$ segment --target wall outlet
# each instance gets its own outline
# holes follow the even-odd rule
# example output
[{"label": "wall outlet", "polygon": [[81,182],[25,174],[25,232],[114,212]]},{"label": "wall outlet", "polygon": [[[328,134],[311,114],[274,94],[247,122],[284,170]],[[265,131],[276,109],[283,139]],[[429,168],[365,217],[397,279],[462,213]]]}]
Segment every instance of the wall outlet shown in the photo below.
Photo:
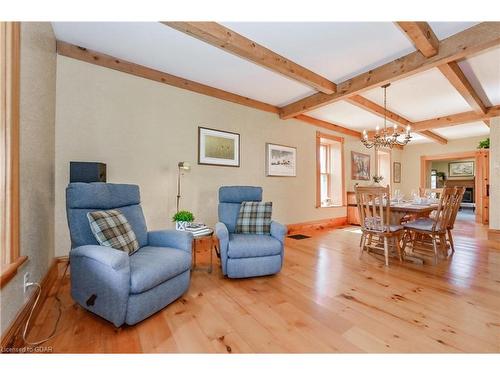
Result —
[{"label": "wall outlet", "polygon": [[30,278],[30,273],[26,273],[24,274],[23,285],[23,290],[24,294],[26,294],[27,286],[28,283]]}]

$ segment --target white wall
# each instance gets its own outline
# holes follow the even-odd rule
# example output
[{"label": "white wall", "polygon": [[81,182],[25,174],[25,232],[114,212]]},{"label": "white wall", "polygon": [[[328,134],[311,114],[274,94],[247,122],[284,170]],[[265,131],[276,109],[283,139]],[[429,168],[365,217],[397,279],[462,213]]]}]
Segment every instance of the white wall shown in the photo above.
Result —
[{"label": "white wall", "polygon": [[[65,210],[65,191],[68,181],[70,161],[99,161],[107,163],[108,182],[134,183],[140,185],[144,211],[149,229],[172,227],[170,219],[175,210],[177,162],[189,161],[193,168],[184,175],[181,208],[192,210],[198,220],[214,225],[217,219],[217,191],[221,185],[256,185],[264,187],[264,200],[273,201],[273,217],[284,223],[295,223],[346,216],[346,208],[315,208],[316,178],[316,153],[315,149],[316,131],[335,134],[295,120],[281,121],[277,115],[256,110],[72,59],[58,55],[57,65],[56,154],[56,255],[66,255],[70,247]],[[197,165],[197,126],[201,126],[241,133],[241,168],[235,168]],[[297,177],[265,177],[265,142],[297,147]],[[346,137],[345,147],[346,173],[346,190],[354,186],[350,180],[350,151],[354,149],[362,152],[367,151],[357,138]]]},{"label": "white wall", "polygon": [[457,140],[451,140],[445,145],[439,145],[435,143],[427,143],[410,145],[406,146],[401,155],[402,165],[402,177],[401,190],[408,196],[413,189],[419,190],[420,182],[420,157],[426,155],[438,155],[459,152],[475,151],[480,141],[486,137],[471,137]]},{"label": "white wall", "polygon": [[18,274],[3,287],[0,294],[1,330],[3,335],[26,300],[23,294],[23,278],[26,271],[31,274],[30,281],[39,281],[46,275],[50,263],[54,256],[54,156],[56,60],[55,39],[50,23],[38,23],[22,22],[21,29],[20,145],[20,254],[28,256],[28,261],[18,270]]}]

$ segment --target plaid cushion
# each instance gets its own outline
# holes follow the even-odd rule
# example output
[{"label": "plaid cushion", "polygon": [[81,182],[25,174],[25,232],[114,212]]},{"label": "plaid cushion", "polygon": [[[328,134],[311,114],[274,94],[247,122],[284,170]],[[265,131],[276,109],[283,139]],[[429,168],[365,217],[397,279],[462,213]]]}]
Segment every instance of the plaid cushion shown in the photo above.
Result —
[{"label": "plaid cushion", "polygon": [[270,230],[272,210],[272,202],[247,202],[245,201],[241,203],[239,214],[236,225],[235,233],[237,233],[269,234]]},{"label": "plaid cushion", "polygon": [[100,245],[111,247],[115,249],[125,251],[130,255],[134,252],[139,249],[139,244],[132,228],[123,214],[118,210],[108,210],[106,211],[98,211],[86,213],[89,221],[92,232]]}]

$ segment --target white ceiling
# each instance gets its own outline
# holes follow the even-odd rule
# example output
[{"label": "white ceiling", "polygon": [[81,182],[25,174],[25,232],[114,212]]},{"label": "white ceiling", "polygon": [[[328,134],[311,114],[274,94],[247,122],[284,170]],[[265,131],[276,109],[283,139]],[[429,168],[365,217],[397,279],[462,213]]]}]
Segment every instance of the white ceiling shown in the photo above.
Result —
[{"label": "white ceiling", "polygon": [[450,140],[464,138],[475,136],[484,136],[489,134],[489,127],[483,122],[476,122],[472,123],[464,124],[450,127],[432,130],[436,133]]},{"label": "white ceiling", "polygon": [[[282,106],[314,93],[311,88],[158,23],[108,22],[54,22],[53,26],[57,39],[221,89],[278,106]],[[416,50],[413,45],[395,24],[388,22],[307,22],[303,23],[257,22],[239,23],[227,22],[224,25],[311,70],[337,83]],[[388,108],[411,121],[418,121],[471,110],[469,106],[436,68],[393,83],[388,89]],[[460,62],[461,68],[488,106],[500,104],[500,48],[493,50]],[[308,115],[354,129],[374,129],[377,124],[382,125],[381,118],[345,102],[338,102],[307,113]],[[441,40],[474,25],[470,22],[429,22],[434,32]],[[485,134],[489,128],[479,125],[439,129],[439,134],[451,139]],[[362,94],[378,104],[383,105],[382,89],[376,88]]]},{"label": "white ceiling", "polygon": [[[472,110],[468,104],[437,68],[434,68],[392,83],[387,89],[387,106],[391,111],[395,112],[413,122],[469,111]],[[383,88],[376,88],[365,92],[361,95],[383,106]]]}]

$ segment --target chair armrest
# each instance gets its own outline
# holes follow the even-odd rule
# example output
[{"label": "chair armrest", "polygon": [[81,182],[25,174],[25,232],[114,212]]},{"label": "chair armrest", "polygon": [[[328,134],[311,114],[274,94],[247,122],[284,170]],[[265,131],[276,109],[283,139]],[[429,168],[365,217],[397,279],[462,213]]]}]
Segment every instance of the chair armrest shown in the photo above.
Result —
[{"label": "chair armrest", "polygon": [[86,245],[71,249],[70,256],[72,259],[77,258],[88,258],[93,260],[101,264],[109,267],[115,270],[119,270],[123,268],[129,268],[129,256],[126,252],[109,247],[96,245]]},{"label": "chair armrest", "polygon": [[191,253],[192,249],[193,236],[190,232],[174,230],[160,230],[156,231],[148,231],[148,246],[166,247],[170,247],[182,250]]},{"label": "chair armrest", "polygon": [[282,243],[284,243],[284,239],[288,231],[287,226],[284,225],[276,221],[272,221],[271,223],[271,227],[270,232],[271,232],[271,236],[277,239]]},{"label": "chair armrest", "polygon": [[226,268],[227,260],[228,256],[227,256],[229,240],[229,233],[227,228],[225,224],[221,222],[217,222],[215,226],[215,234],[219,241],[221,263],[223,275],[227,275]]}]

